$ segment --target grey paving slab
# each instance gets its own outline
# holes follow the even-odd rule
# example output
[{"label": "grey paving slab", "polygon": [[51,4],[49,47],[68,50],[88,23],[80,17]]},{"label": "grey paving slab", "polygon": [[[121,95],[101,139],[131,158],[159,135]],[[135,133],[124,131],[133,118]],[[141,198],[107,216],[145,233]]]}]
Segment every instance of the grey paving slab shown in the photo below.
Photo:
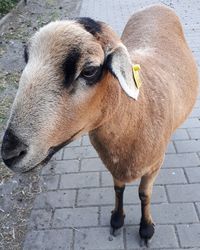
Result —
[{"label": "grey paving slab", "polygon": [[190,134],[191,139],[200,139],[200,128],[189,128],[188,130],[189,136]]},{"label": "grey paving slab", "polygon": [[53,225],[51,225],[55,228],[74,227],[80,227],[97,226],[98,224],[98,208],[92,207],[88,208],[68,208],[56,209],[54,214],[53,221]]},{"label": "grey paving slab", "polygon": [[105,171],[106,169],[102,162],[99,158],[92,158],[88,159],[82,159],[81,164],[81,171]]},{"label": "grey paving slab", "polygon": [[55,191],[43,192],[39,194],[36,198],[34,206],[36,208],[53,209],[59,207],[73,207],[75,204],[76,191],[74,190],[57,190]]},{"label": "grey paving slab", "polygon": [[187,175],[188,179],[190,183],[196,183],[194,182],[198,183],[200,179],[200,165],[199,167],[191,168],[189,168],[185,169],[185,171]]},{"label": "grey paving slab", "polygon": [[37,210],[32,210],[28,225],[28,228],[31,229],[46,229],[50,227],[50,225],[52,214],[52,210],[39,209]]},{"label": "grey paving slab", "polygon": [[42,173],[42,175],[47,175],[60,174],[64,174],[72,172],[78,172],[79,170],[79,160],[64,160],[60,161],[57,161],[52,164],[49,164],[43,168]]},{"label": "grey paving slab", "polygon": [[178,154],[179,153],[194,152],[199,152],[200,148],[200,140],[186,140],[182,141],[176,141],[174,142],[177,149]]},{"label": "grey paving slab", "polygon": [[76,231],[75,234],[75,244],[74,249],[77,250],[119,250],[124,249],[123,236],[122,234],[117,237],[112,237],[112,240],[110,240],[110,228],[108,227],[102,227],[100,228],[95,228],[81,229],[80,231]]},{"label": "grey paving slab", "polygon": [[192,152],[193,153],[170,154],[169,154],[165,156],[165,160],[163,164],[163,167],[170,168],[190,167],[192,167],[200,165],[200,159],[197,154]]},{"label": "grey paving slab", "polygon": [[180,241],[181,246],[184,247],[196,247],[200,248],[200,224],[191,224],[187,225],[178,225],[177,228],[178,233]]},{"label": "grey paving slab", "polygon": [[173,135],[172,136],[172,140],[185,140],[189,139],[189,136],[186,129],[177,129]]},{"label": "grey paving slab", "polygon": [[90,187],[94,187],[99,186],[99,173],[93,172],[95,173],[81,173],[69,174],[65,174],[61,176],[60,188],[62,189],[69,188],[75,188]]},{"label": "grey paving slab", "polygon": [[57,175],[45,175],[41,177],[41,182],[45,189],[46,190],[56,190],[58,188],[59,178],[61,176]]},{"label": "grey paving slab", "polygon": [[80,147],[76,147],[66,148],[64,150],[64,154],[63,159],[73,159],[88,158],[97,157],[98,155],[97,153],[92,146],[84,146]]},{"label": "grey paving slab", "polygon": [[53,250],[71,250],[72,244],[72,238],[73,234],[72,230],[66,229],[62,229],[64,230],[51,230],[35,231],[31,231],[28,233],[26,238],[24,244],[23,250]]},{"label": "grey paving slab", "polygon": [[[176,236],[174,227],[170,225],[161,225],[156,227],[156,232],[151,242],[150,248],[153,249],[159,249],[168,248],[170,249],[178,247],[178,242]],[[142,249],[144,248],[140,248],[140,244],[139,233],[138,234],[139,228],[136,226],[132,227],[127,227],[126,230],[126,237],[127,249],[129,250]]]},{"label": "grey paving slab", "polygon": [[200,201],[200,191],[199,193],[200,187],[200,183],[196,184],[192,184],[174,185],[168,185],[167,188],[168,193],[170,201],[173,202],[185,202]]}]

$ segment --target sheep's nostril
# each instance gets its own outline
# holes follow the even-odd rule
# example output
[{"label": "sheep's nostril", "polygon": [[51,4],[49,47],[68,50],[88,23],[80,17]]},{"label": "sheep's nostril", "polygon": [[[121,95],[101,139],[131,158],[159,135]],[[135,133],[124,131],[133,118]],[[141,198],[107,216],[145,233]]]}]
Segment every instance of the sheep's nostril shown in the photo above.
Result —
[{"label": "sheep's nostril", "polygon": [[12,167],[16,162],[20,160],[26,155],[27,151],[27,146],[21,141],[19,139],[11,130],[7,130],[3,138],[2,146],[1,150],[2,158],[4,162],[8,167]]}]

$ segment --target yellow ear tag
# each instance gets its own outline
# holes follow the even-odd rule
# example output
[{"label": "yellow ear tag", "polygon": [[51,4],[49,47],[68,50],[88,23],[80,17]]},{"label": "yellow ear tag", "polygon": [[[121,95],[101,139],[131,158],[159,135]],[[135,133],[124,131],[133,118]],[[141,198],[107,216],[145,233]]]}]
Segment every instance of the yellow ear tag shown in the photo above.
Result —
[{"label": "yellow ear tag", "polygon": [[133,73],[134,79],[137,89],[139,89],[141,87],[142,83],[141,79],[140,78],[139,73],[140,69],[141,69],[139,64],[136,64],[132,66]]}]

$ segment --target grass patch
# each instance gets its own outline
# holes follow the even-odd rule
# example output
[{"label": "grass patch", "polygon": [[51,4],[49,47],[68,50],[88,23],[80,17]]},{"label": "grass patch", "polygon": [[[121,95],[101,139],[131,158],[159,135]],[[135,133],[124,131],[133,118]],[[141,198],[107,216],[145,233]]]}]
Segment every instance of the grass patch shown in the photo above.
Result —
[{"label": "grass patch", "polygon": [[0,14],[4,15],[5,14],[9,12],[19,1],[20,0],[1,0],[0,3]]}]

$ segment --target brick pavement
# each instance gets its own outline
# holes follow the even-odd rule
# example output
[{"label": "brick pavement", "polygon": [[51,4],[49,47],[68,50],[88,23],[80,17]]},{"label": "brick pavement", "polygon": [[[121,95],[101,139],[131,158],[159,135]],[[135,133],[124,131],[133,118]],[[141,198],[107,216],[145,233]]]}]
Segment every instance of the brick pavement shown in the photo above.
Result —
[{"label": "brick pavement", "polygon": [[[43,169],[41,176],[41,182],[45,183],[45,190],[37,196],[34,205],[30,219],[29,228],[24,245],[24,250],[33,249],[108,250],[126,250],[139,249],[138,226],[140,215],[140,209],[137,191],[138,181],[127,186],[125,193],[126,224],[121,234],[115,238],[109,238],[109,228],[110,212],[114,204],[114,194],[111,177],[106,170],[91,145],[87,136],[83,136],[80,140],[75,141],[57,153],[55,160]],[[155,184],[152,199],[152,212],[156,225],[156,232],[151,244],[151,249],[200,249],[200,120],[200,97],[188,120],[174,134],[167,150],[165,161]],[[159,1],[107,0],[83,0],[80,15],[92,17],[107,22],[120,34],[128,18],[133,11]],[[164,3],[174,8],[181,19],[185,30],[187,39],[193,51],[199,66],[200,64],[200,49],[199,45],[200,29],[200,0],[191,1],[165,0]]]}]

